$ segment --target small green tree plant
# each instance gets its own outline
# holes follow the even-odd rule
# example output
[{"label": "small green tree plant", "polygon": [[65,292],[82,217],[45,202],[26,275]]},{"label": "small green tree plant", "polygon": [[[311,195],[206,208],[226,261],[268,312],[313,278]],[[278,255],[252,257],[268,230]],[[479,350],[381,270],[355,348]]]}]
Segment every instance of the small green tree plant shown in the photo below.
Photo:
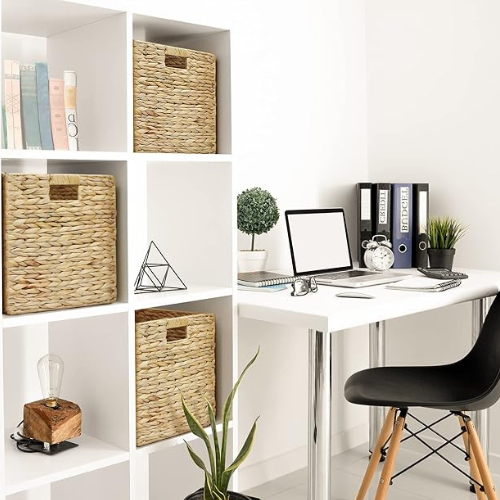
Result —
[{"label": "small green tree plant", "polygon": [[454,220],[446,216],[444,217],[438,217],[429,219],[427,227],[427,234],[429,241],[429,248],[436,249],[453,249],[458,241],[464,236],[467,230],[467,227],[455,219]]},{"label": "small green tree plant", "polygon": [[279,218],[279,211],[276,200],[268,191],[258,187],[254,187],[243,191],[237,196],[237,226],[239,230],[246,234],[251,235],[251,250],[255,251],[255,235],[266,233],[276,224]]},{"label": "small green tree plant", "polygon": [[211,404],[207,400],[207,410],[209,415],[213,444],[203,427],[186,406],[184,399],[181,400],[186,420],[192,433],[203,440],[207,450],[209,464],[207,468],[201,457],[197,455],[189,444],[185,441],[189,454],[196,465],[203,470],[205,475],[203,500],[229,500],[228,489],[230,480],[234,472],[248,456],[252,447],[256,430],[257,417],[238,455],[230,465],[226,467],[226,457],[230,416],[234,397],[243,377],[249,368],[256,361],[260,348],[243,370],[224,404],[222,414],[222,425],[221,442],[219,442],[216,426],[215,412]]}]

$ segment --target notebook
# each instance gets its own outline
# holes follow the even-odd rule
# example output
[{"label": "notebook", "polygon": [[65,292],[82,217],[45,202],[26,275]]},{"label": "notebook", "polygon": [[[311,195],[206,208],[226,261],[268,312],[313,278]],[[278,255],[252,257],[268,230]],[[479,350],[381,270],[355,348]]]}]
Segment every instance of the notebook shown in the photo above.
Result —
[{"label": "notebook", "polygon": [[413,278],[407,279],[400,283],[396,283],[387,285],[387,289],[410,291],[433,292],[441,292],[458,286],[461,284],[461,280],[457,279],[435,282],[437,281],[427,277],[417,277]]},{"label": "notebook", "polygon": [[295,276],[314,276],[318,284],[343,287],[357,288],[398,281],[407,278],[408,274],[389,272],[378,272],[353,268],[352,260],[344,211],[341,207],[328,209],[286,210],[285,215],[293,268]]},{"label": "notebook", "polygon": [[261,287],[267,287],[275,285],[289,284],[296,280],[297,278],[293,276],[285,275],[267,271],[256,271],[252,272],[238,273],[238,284],[250,287],[260,288]]}]

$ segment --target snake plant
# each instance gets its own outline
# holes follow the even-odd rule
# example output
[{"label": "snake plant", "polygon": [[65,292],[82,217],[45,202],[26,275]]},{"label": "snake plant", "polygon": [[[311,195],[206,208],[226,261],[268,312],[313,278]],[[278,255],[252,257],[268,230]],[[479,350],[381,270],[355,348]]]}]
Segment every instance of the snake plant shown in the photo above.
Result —
[{"label": "snake plant", "polygon": [[228,488],[230,480],[234,472],[248,456],[252,447],[256,430],[257,417],[238,455],[230,465],[226,466],[226,456],[228,440],[229,423],[234,397],[243,377],[249,368],[255,361],[259,353],[260,348],[243,370],[224,404],[222,414],[222,425],[221,442],[219,439],[216,427],[215,413],[211,404],[207,401],[207,410],[209,415],[212,434],[212,443],[203,427],[190,411],[182,398],[182,405],[187,422],[192,433],[201,439],[205,444],[208,454],[209,465],[207,467],[201,457],[197,455],[189,444],[185,442],[189,453],[195,464],[204,471],[205,476],[204,489],[204,500],[229,500]]}]

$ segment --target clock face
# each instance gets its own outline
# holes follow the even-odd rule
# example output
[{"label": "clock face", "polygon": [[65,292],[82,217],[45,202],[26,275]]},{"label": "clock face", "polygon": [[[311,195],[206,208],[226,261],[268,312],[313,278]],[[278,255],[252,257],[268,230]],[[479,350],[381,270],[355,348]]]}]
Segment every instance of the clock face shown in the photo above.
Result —
[{"label": "clock face", "polygon": [[372,266],[377,270],[387,270],[393,265],[394,261],[394,255],[392,251],[388,248],[384,246],[380,246],[372,251]]}]

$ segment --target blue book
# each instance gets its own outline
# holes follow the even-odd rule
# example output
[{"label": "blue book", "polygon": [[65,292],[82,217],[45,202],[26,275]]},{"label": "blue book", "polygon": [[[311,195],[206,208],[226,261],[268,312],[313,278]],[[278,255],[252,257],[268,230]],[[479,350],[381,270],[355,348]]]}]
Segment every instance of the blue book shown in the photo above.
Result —
[{"label": "blue book", "polygon": [[50,114],[49,94],[48,73],[47,63],[35,63],[36,73],[37,97],[39,127],[41,139],[41,145],[43,150],[52,150],[54,149],[52,137]]},{"label": "blue book", "polygon": [[31,64],[22,64],[20,69],[21,91],[21,100],[23,133],[26,145],[26,149],[41,149],[41,140],[38,116],[37,91],[36,76],[35,66]]},{"label": "blue book", "polygon": [[411,268],[412,264],[412,256],[413,222],[412,211],[413,205],[412,201],[413,189],[413,184],[402,183],[392,184],[392,240],[394,256],[395,258],[393,268]]}]

